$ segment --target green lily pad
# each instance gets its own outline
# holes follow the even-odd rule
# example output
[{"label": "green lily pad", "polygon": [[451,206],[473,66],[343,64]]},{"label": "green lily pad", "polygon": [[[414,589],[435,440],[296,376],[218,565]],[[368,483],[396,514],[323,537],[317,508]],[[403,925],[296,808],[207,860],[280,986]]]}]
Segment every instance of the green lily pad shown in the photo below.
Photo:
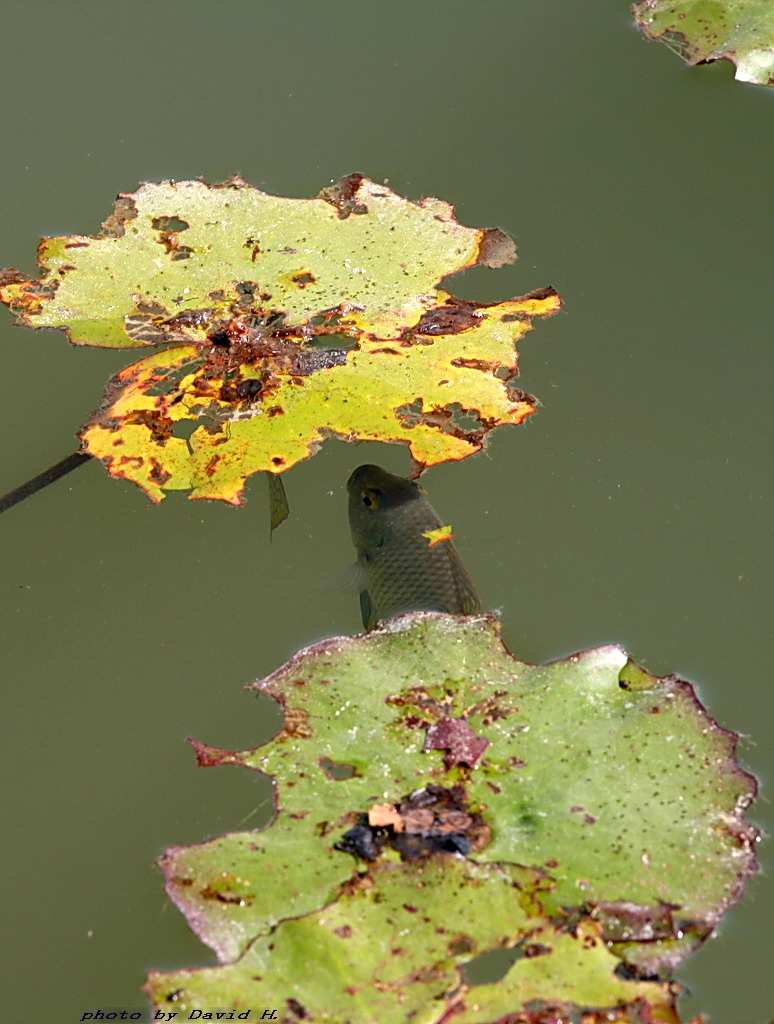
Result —
[{"label": "green lily pad", "polygon": [[690,66],[726,58],[736,65],[736,78],[741,81],[774,86],[774,7],[769,0],[640,0],[633,5],[634,21],[647,38],[661,40]]},{"label": "green lily pad", "polygon": [[[519,1020],[557,1020],[556,1013],[582,1013],[585,1024],[606,1021],[677,1021],[669,985],[625,979],[615,974],[619,961],[606,947],[598,922],[571,920],[551,904],[550,883],[537,872],[511,865],[477,864],[456,858],[436,856],[415,864],[383,864],[351,877],[331,903],[315,913],[282,922],[272,933],[260,936],[236,963],[217,968],[151,974],[146,989],[158,1012],[194,1013],[252,1012],[250,1019],[271,1010],[280,1021],[381,1022],[385,1024],[428,1023],[451,1019],[462,1024],[483,1024],[527,1008],[543,1014]],[[513,962],[501,982],[475,986],[464,982],[460,968],[481,950],[510,948]]]},{"label": "green lily pad", "polygon": [[[240,764],[272,776],[275,798],[275,818],[264,830],[229,834],[196,846],[170,849],[161,862],[168,892],[196,932],[229,966],[179,977],[155,975],[151,988],[158,1005],[169,1005],[168,993],[181,986],[189,1006],[202,1007],[219,992],[223,1005],[257,1005],[248,975],[267,979],[260,998],[267,1006],[280,995],[268,973],[287,981],[287,966],[268,967],[268,936],[281,942],[280,963],[319,931],[319,921],[335,907],[336,921],[362,926],[363,909],[351,909],[352,884],[381,886],[401,859],[405,869],[389,876],[398,888],[416,886],[415,873],[428,858],[474,870],[516,871],[535,904],[523,905],[549,937],[537,944],[563,950],[577,967],[578,947],[560,938],[576,928],[604,939],[604,954],[633,975],[669,977],[674,966],[705,939],[756,868],[754,848],[758,833],[743,817],[757,787],[735,761],[736,736],[720,728],[701,707],[690,684],[675,677],[657,678],[638,668],[618,646],[601,647],[542,667],[519,662],[504,648],[494,616],[453,616],[424,612],[401,616],[360,637],[335,638],[308,648],[255,687],[282,704],[285,726],[272,741],[253,750],[232,752],[195,742],[201,765]],[[481,1021],[524,1008],[532,997],[597,1010],[630,1000],[606,987],[611,999],[574,995],[567,969],[549,957],[529,999],[518,986],[498,1003],[507,982],[493,988],[486,1015],[460,1018]],[[478,919],[497,919],[485,895],[469,906],[466,882],[447,908],[458,930],[475,936],[466,956],[525,941],[527,924],[513,917],[513,931],[493,937]],[[313,969],[293,983],[293,999],[316,1006],[318,977]],[[424,997],[437,1001],[456,977],[459,960],[445,966]],[[363,977],[380,977],[386,961],[366,962],[359,943],[350,944]],[[357,999],[339,1016],[312,1019],[393,1020],[389,1006],[373,1017],[359,1015]],[[420,959],[429,939],[419,930],[405,938]],[[655,990],[631,996],[660,1006]],[[435,953],[422,963],[432,975]],[[600,976],[611,981],[608,960]]]},{"label": "green lily pad", "polygon": [[156,502],[172,490],[191,490],[191,496],[239,503],[247,477],[256,472],[280,473],[314,453],[326,436],[407,443],[417,470],[441,461],[460,459],[481,449],[487,432],[499,424],[517,424],[535,410],[535,400],[513,385],[518,372],[515,343],[530,328],[532,318],[556,313],[560,301],[551,287],[491,306],[456,299],[437,286],[444,277],[477,264],[498,267],[516,258],[513,242],[499,229],[476,230],[456,223],[451,205],[432,197],[414,203],[358,175],[351,175],[312,200],[272,197],[235,178],[218,187],[195,181],[144,184],[135,194],[122,195],[98,238],[78,236],[44,239],[39,248],[40,280],[28,280],[11,270],[0,275],[0,296],[24,326],[61,328],[74,344],[154,349],[110,380],[101,405],[80,431],[85,451],[101,460],[112,474],[136,482]]}]

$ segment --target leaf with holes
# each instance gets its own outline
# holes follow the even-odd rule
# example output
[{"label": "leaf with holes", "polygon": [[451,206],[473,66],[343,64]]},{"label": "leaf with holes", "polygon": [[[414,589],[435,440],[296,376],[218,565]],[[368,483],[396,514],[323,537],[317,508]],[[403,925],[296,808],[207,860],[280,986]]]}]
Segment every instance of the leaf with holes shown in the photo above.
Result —
[{"label": "leaf with holes", "polygon": [[111,379],[99,409],[80,431],[84,449],[104,462],[111,474],[135,481],[157,502],[170,490],[189,490],[193,498],[217,498],[239,504],[247,477],[260,470],[277,474],[312,454],[327,436],[408,444],[417,474],[427,465],[460,459],[481,449],[488,431],[501,424],[518,424],[536,409],[534,399],[513,385],[518,372],[515,345],[536,318],[557,312],[560,300],[551,287],[494,305],[458,300],[437,286],[443,278],[477,264],[498,267],[516,258],[512,241],[499,229],[477,230],[456,223],[451,205],[433,198],[412,202],[358,175],[351,175],[311,200],[270,196],[235,178],[218,187],[195,181],[144,184],[135,194],[121,195],[98,237],[77,236],[45,239],[39,248],[40,280],[27,280],[13,270],[0,274],[0,297],[26,326],[63,329],[74,344],[154,349]]},{"label": "leaf with holes", "polygon": [[633,5],[634,20],[646,38],[661,40],[690,66],[727,58],[736,65],[736,78],[741,81],[772,86],[774,82],[774,6],[770,0],[640,0]]},{"label": "leaf with holes", "polygon": [[[196,846],[169,849],[161,862],[168,892],[198,935],[228,967],[153,977],[150,990],[158,1007],[168,1006],[172,991],[183,1007],[276,1005],[284,993],[321,1020],[403,1020],[389,999],[421,979],[416,993],[438,1014],[415,1018],[436,1021],[461,997],[472,1022],[521,1011],[533,998],[601,1013],[629,1002],[662,1009],[619,1020],[677,1020],[652,976],[668,977],[682,959],[705,940],[755,869],[756,830],[743,819],[756,785],[735,763],[735,736],[721,729],[704,711],[689,684],[674,677],[654,678],[617,647],[602,647],[541,667],[519,662],[504,648],[493,616],[458,617],[426,612],[403,615],[360,637],[330,639],[301,652],[279,671],[253,685],[283,706],[284,726],[274,740],[253,750],[232,752],[195,742],[202,765],[237,764],[269,774],[274,784],[275,819],[264,830],[229,834]],[[457,971],[465,960],[502,946],[537,949],[534,962],[517,962],[499,987],[469,1003]],[[400,907],[415,906],[428,862],[433,878],[456,879],[434,908],[408,919]],[[527,916],[508,910],[511,930],[498,918],[503,873],[515,872],[513,898]],[[318,964],[294,973],[291,964],[310,957],[310,948],[325,949]],[[375,1017],[362,1009],[377,991],[389,993]],[[579,995],[573,984],[583,976],[597,995]],[[619,986],[625,977],[642,979],[627,997]],[[457,957],[449,936],[468,936]],[[328,997],[331,1018],[318,1009]],[[596,952],[585,960],[585,940]],[[341,978],[353,978],[349,993]]]},{"label": "leaf with holes", "polygon": [[[483,864],[437,855],[415,864],[381,864],[343,885],[330,904],[313,913],[281,922],[271,933],[259,936],[236,963],[214,968],[151,974],[146,989],[158,1013],[175,1012],[184,1016],[213,1007],[223,1007],[240,1014],[257,1007],[273,1008],[276,1020],[356,1024],[453,1021],[463,1024],[485,1024],[528,1007],[553,1008],[552,1016],[517,1018],[526,1021],[581,1020],[576,1014],[583,1007],[583,1024],[641,1024],[645,1021],[679,1024],[669,984],[618,977],[618,958],[606,948],[599,922],[563,913],[552,900],[550,882],[539,872],[506,864]],[[500,982],[471,986],[460,969],[483,950],[510,949],[506,973]]]}]

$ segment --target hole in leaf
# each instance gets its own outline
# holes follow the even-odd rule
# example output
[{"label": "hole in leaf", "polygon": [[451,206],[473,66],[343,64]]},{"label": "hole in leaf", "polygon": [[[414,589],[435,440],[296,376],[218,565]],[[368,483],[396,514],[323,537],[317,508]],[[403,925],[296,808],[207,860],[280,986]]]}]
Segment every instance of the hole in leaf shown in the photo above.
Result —
[{"label": "hole in leaf", "polygon": [[197,356],[183,361],[177,366],[163,373],[156,382],[149,385],[145,388],[145,394],[152,397],[165,396],[177,390],[178,386],[184,379],[203,365],[203,360]]},{"label": "hole in leaf", "polygon": [[183,420],[174,422],[171,431],[173,437],[189,441],[192,435],[198,427],[197,423],[189,420]]},{"label": "hole in leaf", "polygon": [[453,403],[444,407],[451,414],[450,419],[450,423],[452,427],[465,433],[477,430],[481,428],[482,424],[475,410],[466,410],[458,403]]},{"label": "hole in leaf", "polygon": [[489,950],[464,964],[461,969],[464,982],[471,985],[478,985],[497,983],[504,977],[516,961],[525,957],[525,952],[519,948]]},{"label": "hole in leaf", "polygon": [[516,947],[490,950],[464,964],[462,968],[463,979],[469,984],[474,985],[495,983],[501,980],[517,960],[549,955],[553,952],[552,947],[536,942],[521,941]]},{"label": "hole in leaf", "polygon": [[411,429],[420,423],[437,428],[443,433],[459,436],[476,435],[482,431],[484,426],[477,414],[477,410],[466,409],[459,403],[451,403],[443,407],[423,412],[422,398],[417,398],[414,402],[402,405],[395,410],[397,417],[404,428]]},{"label": "hole in leaf", "polygon": [[188,229],[190,225],[188,223],[176,216],[160,216],[152,219],[152,226],[154,230],[169,232],[179,232]]},{"label": "hole in leaf", "polygon": [[417,398],[414,402],[405,404],[396,408],[395,413],[402,426],[408,429],[412,428],[422,421],[422,400]]},{"label": "hole in leaf", "polygon": [[328,777],[334,781],[342,781],[353,777],[358,774],[356,769],[353,765],[335,762],[325,757],[319,759],[318,763],[326,775]]},{"label": "hole in leaf", "polygon": [[341,308],[335,307],[321,312],[310,317],[309,322],[310,326],[315,327],[328,327],[333,328],[339,325],[344,318],[344,314]]},{"label": "hole in leaf", "polygon": [[316,280],[313,274],[309,272],[300,272],[292,277],[291,279],[299,288],[303,289],[306,285],[314,283]]},{"label": "hole in leaf", "polygon": [[342,334],[322,334],[314,336],[305,342],[306,347],[325,350],[351,350],[358,347],[358,341],[349,336]]}]

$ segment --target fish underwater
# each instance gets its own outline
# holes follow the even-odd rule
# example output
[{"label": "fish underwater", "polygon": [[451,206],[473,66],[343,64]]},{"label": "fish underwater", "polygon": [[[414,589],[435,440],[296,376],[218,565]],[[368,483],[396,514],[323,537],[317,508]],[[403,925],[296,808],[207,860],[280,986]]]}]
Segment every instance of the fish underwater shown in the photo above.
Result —
[{"label": "fish underwater", "polygon": [[359,590],[363,623],[366,629],[372,629],[378,621],[407,611],[431,610],[470,615],[481,610],[480,598],[451,541],[449,528],[444,527],[421,486],[414,481],[394,475],[375,465],[363,465],[354,471],[348,481],[350,531],[358,557],[354,573],[355,589]]}]

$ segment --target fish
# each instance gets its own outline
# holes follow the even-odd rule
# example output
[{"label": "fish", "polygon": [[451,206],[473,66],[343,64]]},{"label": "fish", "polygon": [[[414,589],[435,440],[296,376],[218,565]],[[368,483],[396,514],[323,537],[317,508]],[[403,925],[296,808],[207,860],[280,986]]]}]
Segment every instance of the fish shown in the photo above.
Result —
[{"label": "fish", "polygon": [[431,505],[423,488],[414,481],[390,473],[377,465],[365,464],[354,470],[347,483],[350,530],[358,558],[354,572],[354,589],[359,590],[363,625],[369,631],[381,620],[407,611],[430,610],[459,614],[471,614],[482,610],[479,595],[452,542],[450,528],[445,526]]}]

